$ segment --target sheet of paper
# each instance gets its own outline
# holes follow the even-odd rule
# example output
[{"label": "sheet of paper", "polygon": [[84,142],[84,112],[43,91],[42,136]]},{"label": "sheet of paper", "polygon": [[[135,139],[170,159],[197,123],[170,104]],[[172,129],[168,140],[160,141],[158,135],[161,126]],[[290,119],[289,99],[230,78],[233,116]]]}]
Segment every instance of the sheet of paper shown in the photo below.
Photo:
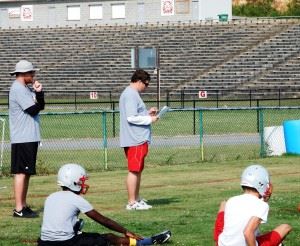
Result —
[{"label": "sheet of paper", "polygon": [[164,106],[159,112],[157,116],[159,117],[157,118],[161,118],[164,114],[168,112],[169,108],[168,106]]}]

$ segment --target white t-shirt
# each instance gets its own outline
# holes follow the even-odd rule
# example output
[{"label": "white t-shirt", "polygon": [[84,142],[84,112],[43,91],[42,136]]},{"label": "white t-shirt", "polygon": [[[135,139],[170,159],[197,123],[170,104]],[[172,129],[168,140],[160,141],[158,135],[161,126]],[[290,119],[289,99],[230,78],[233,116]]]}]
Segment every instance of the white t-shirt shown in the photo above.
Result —
[{"label": "white t-shirt", "polygon": [[74,193],[70,191],[59,191],[52,194],[45,200],[43,220],[41,231],[41,239],[44,241],[64,241],[70,239],[75,236],[73,229],[73,227],[77,221],[77,217],[80,212],[85,213],[94,209],[91,204],[81,196]]},{"label": "white t-shirt", "polygon": [[144,103],[139,94],[139,92],[130,86],[127,86],[125,90],[121,94],[119,103],[120,117],[120,147],[137,146],[146,142],[150,142],[151,136],[151,118],[148,113],[147,109]]},{"label": "white t-shirt", "polygon": [[24,111],[35,104],[35,98],[36,94],[28,87],[15,80],[10,89],[9,96],[9,119],[11,144],[18,143],[37,142],[41,141],[40,132],[39,119],[39,115],[32,116]]},{"label": "white t-shirt", "polygon": [[[250,194],[245,194],[237,196],[231,198],[226,202],[225,211],[224,224],[224,228],[223,232],[219,235],[218,246],[247,246],[244,236],[243,232],[250,219],[254,216],[260,218],[262,221],[262,223],[266,223],[269,209],[269,205],[255,196]],[[256,231],[256,235],[259,233]]]}]

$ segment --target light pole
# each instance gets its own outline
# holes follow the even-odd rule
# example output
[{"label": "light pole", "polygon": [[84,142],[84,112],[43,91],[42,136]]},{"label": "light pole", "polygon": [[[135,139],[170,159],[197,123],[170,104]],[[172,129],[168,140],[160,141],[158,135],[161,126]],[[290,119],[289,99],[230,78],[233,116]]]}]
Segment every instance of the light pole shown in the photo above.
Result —
[{"label": "light pole", "polygon": [[161,95],[159,94],[161,94],[160,89],[160,59],[159,48],[157,48],[156,51],[156,62],[155,66],[156,65],[157,81],[157,107],[159,110],[160,106],[160,99]]}]

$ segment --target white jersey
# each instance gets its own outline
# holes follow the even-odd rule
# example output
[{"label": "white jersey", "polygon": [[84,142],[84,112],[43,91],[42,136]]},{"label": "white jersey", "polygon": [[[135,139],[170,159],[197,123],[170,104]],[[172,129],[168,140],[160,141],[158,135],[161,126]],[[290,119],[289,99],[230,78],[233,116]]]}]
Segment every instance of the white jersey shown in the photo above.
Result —
[{"label": "white jersey", "polygon": [[59,191],[52,194],[45,200],[43,220],[41,231],[41,240],[46,241],[64,241],[70,239],[75,236],[73,228],[77,220],[77,217],[80,212],[85,213],[94,209],[91,204],[81,196],[74,193],[70,191]]},{"label": "white jersey", "polygon": [[[257,217],[261,219],[262,223],[266,223],[269,209],[269,205],[255,196],[250,194],[245,194],[236,196],[229,199],[226,203],[225,207],[224,228],[222,233],[220,234],[218,242],[218,246],[247,246],[244,236],[243,232],[251,217]],[[256,235],[259,233],[256,231]]]},{"label": "white jersey", "polygon": [[120,117],[120,147],[138,146],[146,142],[150,142],[151,136],[151,118],[149,115],[146,107],[137,90],[133,89],[130,85],[122,92],[119,103]]}]

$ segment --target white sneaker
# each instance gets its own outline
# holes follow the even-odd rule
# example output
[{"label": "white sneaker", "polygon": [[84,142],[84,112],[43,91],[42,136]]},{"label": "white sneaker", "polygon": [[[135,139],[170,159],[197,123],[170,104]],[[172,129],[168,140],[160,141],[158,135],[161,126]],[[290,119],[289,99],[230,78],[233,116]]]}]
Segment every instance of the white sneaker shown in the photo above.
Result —
[{"label": "white sneaker", "polygon": [[148,207],[148,209],[152,208],[152,206],[148,204],[147,205],[147,200],[143,199],[139,199],[141,200],[137,200],[139,201],[137,202],[143,206]]},{"label": "white sneaker", "polygon": [[148,210],[149,208],[149,207],[139,203],[140,202],[135,201],[137,202],[135,202],[132,204],[127,204],[126,206],[126,210]]}]

